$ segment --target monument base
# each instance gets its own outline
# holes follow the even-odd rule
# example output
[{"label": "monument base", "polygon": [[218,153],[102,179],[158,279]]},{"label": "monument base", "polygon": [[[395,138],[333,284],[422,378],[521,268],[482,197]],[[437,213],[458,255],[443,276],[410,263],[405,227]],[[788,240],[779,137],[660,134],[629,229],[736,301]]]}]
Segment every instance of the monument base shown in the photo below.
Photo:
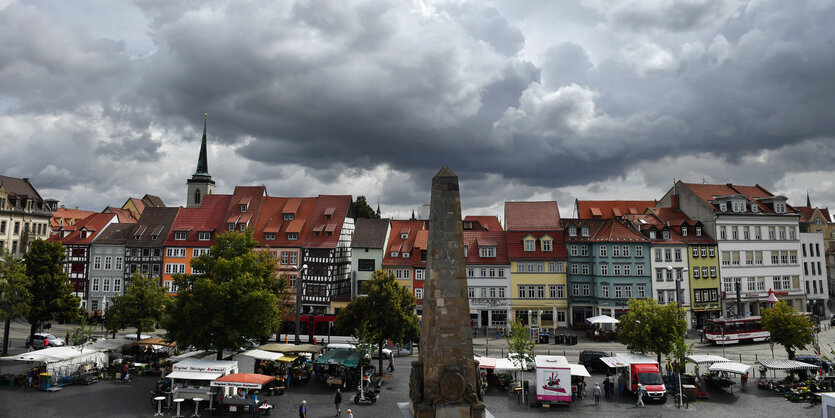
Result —
[{"label": "monument base", "polygon": [[409,402],[399,402],[398,406],[404,418],[447,418],[451,417],[458,418],[495,418],[490,412],[486,410],[483,404],[477,405],[471,407],[467,405],[440,405],[434,408],[428,406],[424,409],[420,404],[414,406]]}]

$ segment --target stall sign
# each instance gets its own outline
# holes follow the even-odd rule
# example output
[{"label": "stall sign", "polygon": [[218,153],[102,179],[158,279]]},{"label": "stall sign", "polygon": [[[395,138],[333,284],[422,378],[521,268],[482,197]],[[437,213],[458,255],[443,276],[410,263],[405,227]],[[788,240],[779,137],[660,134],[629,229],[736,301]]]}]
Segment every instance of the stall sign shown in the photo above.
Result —
[{"label": "stall sign", "polygon": [[228,369],[225,367],[217,367],[194,365],[179,365],[175,364],[173,367],[173,371],[178,371],[201,372],[214,372],[223,373]]},{"label": "stall sign", "polygon": [[259,389],[263,386],[261,384],[253,383],[238,382],[216,381],[212,381],[210,385],[213,387],[231,387],[251,389]]}]

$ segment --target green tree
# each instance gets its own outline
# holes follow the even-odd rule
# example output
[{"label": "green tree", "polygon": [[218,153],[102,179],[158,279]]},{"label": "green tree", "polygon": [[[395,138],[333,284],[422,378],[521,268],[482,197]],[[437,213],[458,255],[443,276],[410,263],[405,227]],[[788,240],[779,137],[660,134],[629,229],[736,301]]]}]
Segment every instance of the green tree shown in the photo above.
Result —
[{"label": "green tree", "polygon": [[409,290],[397,284],[393,273],[377,270],[372,274],[372,278],[366,282],[366,295],[355,299],[342,309],[337,317],[335,325],[337,329],[349,334],[353,334],[365,323],[368,328],[368,333],[375,338],[379,357],[379,372],[383,371],[383,361],[382,350],[387,339],[397,342],[402,342],[408,340],[417,340],[419,333],[417,321],[415,298]]},{"label": "green tree", "polygon": [[28,289],[30,280],[25,271],[25,265],[21,260],[12,256],[7,253],[0,253],[0,319],[5,321],[2,355],[4,356],[8,354],[10,323],[12,319],[21,316],[28,312],[32,297]]},{"label": "green tree", "polygon": [[216,350],[218,359],[222,358],[222,349],[235,349],[243,345],[246,339],[266,339],[276,331],[287,308],[281,301],[286,300],[286,281],[277,278],[275,272],[275,260],[266,252],[253,252],[256,243],[250,230],[241,233],[228,232],[218,236],[210,252],[192,260],[191,264],[194,269],[205,273],[197,275],[176,275],[174,281],[178,289],[177,297],[167,306],[163,326],[168,332],[167,339],[183,346],[193,345],[198,348]]},{"label": "green tree", "polygon": [[66,274],[63,270],[61,262],[65,259],[64,246],[59,242],[48,242],[39,239],[33,241],[25,257],[26,275],[30,278],[28,290],[32,296],[30,308],[25,317],[30,324],[30,339],[36,331],[39,325],[46,321],[55,320],[71,322],[78,318],[80,306],[80,298],[72,295],[73,289]]},{"label": "green tree", "polygon": [[684,344],[683,340],[677,344],[678,339],[682,339],[687,327],[684,311],[674,303],[666,305],[659,305],[654,299],[630,299],[628,303],[629,309],[627,313],[619,318],[620,342],[626,345],[630,351],[645,353],[656,353],[659,364],[663,355],[667,355],[676,351],[683,352],[687,350],[680,344]]},{"label": "green tree", "polygon": [[770,332],[770,341],[784,346],[789,359],[794,359],[796,350],[801,350],[814,341],[814,326],[810,320],[804,315],[798,314],[796,310],[789,305],[784,301],[779,301],[771,308],[764,309],[762,313],[761,323],[763,328]]},{"label": "green tree", "polygon": [[521,319],[516,319],[511,325],[510,332],[506,339],[509,355],[514,364],[520,368],[524,368],[526,364],[531,364],[534,359],[534,350],[535,344],[531,338],[531,329],[522,323]]},{"label": "green tree", "polygon": [[72,342],[74,346],[78,346],[79,351],[83,351],[83,347],[89,342],[92,342],[92,335],[95,328],[95,324],[87,324],[87,315],[81,315],[81,319],[79,327],[75,327],[70,335],[69,340],[65,342],[68,344]]},{"label": "green tree", "polygon": [[376,212],[367,202],[365,196],[357,196],[356,200],[353,203],[353,213],[355,218],[367,218],[376,219],[381,218]]},{"label": "green tree", "polygon": [[158,285],[156,280],[151,279],[137,271],[132,276],[126,286],[125,295],[114,298],[113,305],[106,311],[106,328],[111,331],[131,327],[137,327],[137,341],[141,338],[141,332],[153,331],[162,319],[167,296],[164,289]]}]

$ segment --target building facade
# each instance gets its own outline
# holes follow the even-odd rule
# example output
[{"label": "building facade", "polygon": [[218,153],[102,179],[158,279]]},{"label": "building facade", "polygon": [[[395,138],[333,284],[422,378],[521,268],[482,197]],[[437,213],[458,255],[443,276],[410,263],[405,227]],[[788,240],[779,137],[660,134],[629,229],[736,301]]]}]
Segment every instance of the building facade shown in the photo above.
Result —
[{"label": "building facade", "polygon": [[7,252],[13,256],[22,257],[28,250],[29,244],[36,239],[47,239],[50,235],[50,223],[52,215],[51,209],[27,178],[22,179],[0,175],[0,254]]},{"label": "building facade", "polygon": [[87,294],[86,306],[91,311],[99,311],[106,313],[108,306],[112,304],[114,297],[120,296],[124,293],[125,285],[125,243],[132,238],[136,223],[110,223],[90,246],[92,261],[89,267],[89,290]]},{"label": "building facade", "polygon": [[807,300],[805,311],[824,317],[828,317],[830,313],[828,288],[825,285],[827,281],[826,254],[823,234],[819,232],[800,232],[801,249],[802,274]]},{"label": "building facade", "polygon": [[466,261],[466,267],[470,308],[471,322],[477,327],[506,328],[511,308],[511,296],[510,263],[508,257],[506,236],[501,224],[496,216],[468,216],[462,221]]},{"label": "building facade", "polygon": [[388,240],[391,229],[391,219],[379,219],[357,218],[355,225],[355,229],[351,244],[352,256],[351,266],[353,286],[352,296],[366,295],[365,283],[372,278],[374,272],[381,269]]}]

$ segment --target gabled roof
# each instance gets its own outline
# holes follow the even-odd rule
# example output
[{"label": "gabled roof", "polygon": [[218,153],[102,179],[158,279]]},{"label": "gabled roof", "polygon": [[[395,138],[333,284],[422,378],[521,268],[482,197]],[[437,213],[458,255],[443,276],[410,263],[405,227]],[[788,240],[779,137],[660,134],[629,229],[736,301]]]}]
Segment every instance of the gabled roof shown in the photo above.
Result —
[{"label": "gabled roof", "polygon": [[[474,230],[501,231],[503,230],[503,228],[497,217],[487,215],[489,216],[466,216],[463,221],[465,230],[469,229]],[[470,222],[472,224],[472,228],[468,228],[467,222]]]},{"label": "gabled roof", "polygon": [[[666,207],[655,207],[647,210],[657,221],[654,225],[664,225],[669,222],[671,233],[671,238],[689,244],[716,244],[716,242],[708,233],[707,228],[702,228],[702,235],[698,237],[695,233],[695,226],[702,226],[701,221],[689,218],[685,213],[677,209]],[[688,233],[686,236],[681,234],[683,225],[688,226]]]},{"label": "gabled roof", "polygon": [[800,215],[799,222],[803,223],[803,221],[807,223],[811,221],[814,215],[817,210],[825,220],[827,222],[832,222],[828,208],[814,208],[807,206],[796,206],[794,207]]},{"label": "gabled roof", "polygon": [[[78,222],[75,226],[75,230],[65,237],[62,238],[57,234],[50,237],[47,241],[58,241],[65,245],[81,245],[90,244],[105,227],[111,222],[117,220],[117,216],[112,213],[96,213]],[[86,230],[86,237],[82,239],[81,234]],[[130,221],[134,220],[131,217]]]},{"label": "gabled roof", "polygon": [[[719,184],[685,183],[680,181],[680,184],[686,187],[715,210],[719,209],[718,203],[715,203],[717,198],[726,196],[743,195],[749,203],[757,203],[759,213],[774,213],[772,209],[761,201],[761,199],[778,197],[767,190],[758,184],[753,186],[737,185],[729,183],[723,185]],[[787,204],[786,213],[796,213],[795,209],[791,206]]]},{"label": "gabled roof", "polygon": [[[557,230],[552,231],[508,231],[506,234],[506,243],[508,250],[508,256],[510,260],[522,259],[535,260],[565,260],[569,257],[566,249],[562,232]],[[535,251],[524,251],[524,238],[532,238],[536,240]],[[552,251],[548,252],[541,250],[541,238],[550,238],[552,241]],[[477,246],[469,251],[477,250]]]},{"label": "gabled roof", "polygon": [[[226,217],[228,223],[242,223],[252,227],[256,225],[258,221],[262,203],[266,195],[266,190],[264,186],[236,186],[234,192],[227,208]],[[246,212],[241,211],[241,205],[247,205]]]},{"label": "gabled roof", "polygon": [[133,239],[133,232],[136,227],[136,223],[111,223],[101,232],[95,242],[95,244],[112,245],[125,245],[127,240]]},{"label": "gabled roof", "polygon": [[77,209],[69,209],[61,207],[54,212],[51,221],[51,229],[56,230],[62,225],[66,228],[67,226],[75,224],[77,222],[97,212]]},{"label": "gabled roof", "polygon": [[[463,234],[464,238],[464,243],[467,247],[466,265],[509,265],[507,240],[507,236],[498,224],[498,220],[496,216],[473,217],[467,216],[464,221],[478,221],[481,226],[483,217],[486,224],[499,229],[464,230]],[[495,247],[496,252],[495,257],[480,257],[479,246]]]},{"label": "gabled roof", "polygon": [[[385,266],[400,266],[425,267],[426,262],[421,260],[420,250],[424,250],[428,240],[428,220],[392,220],[390,233],[388,239],[388,247],[384,251],[384,255],[382,263]],[[400,252],[396,258],[391,256],[391,251],[406,251],[410,252],[410,258],[403,258]],[[403,230],[408,230],[408,236],[404,239],[401,235]]]},{"label": "gabled roof", "polygon": [[351,248],[369,248],[382,249],[386,239],[386,235],[391,219],[380,219],[358,218],[355,222],[355,230],[352,239]]},{"label": "gabled roof", "polygon": [[335,248],[337,247],[344,222],[350,210],[352,198],[350,195],[319,195],[316,201],[316,205],[310,220],[310,224],[315,226],[320,225],[324,225],[324,232],[317,235],[313,233],[307,233],[304,243],[304,247],[315,248]]},{"label": "gabled roof", "polygon": [[[231,195],[209,194],[204,196],[200,207],[190,208],[180,207],[176,217],[165,241],[165,246],[211,246],[217,233],[225,232],[225,214],[232,197]],[[199,232],[215,231],[210,241],[198,241],[198,234]],[[187,232],[187,240],[174,240],[174,232]]]},{"label": "gabled roof", "polygon": [[[127,247],[158,247],[164,245],[168,237],[168,233],[173,225],[178,214],[179,208],[155,207],[149,207],[144,210],[142,215],[137,223],[137,227],[134,231],[134,238],[125,243]],[[139,239],[135,239],[138,234]]]},{"label": "gabled roof", "polygon": [[[46,207],[43,199],[31,183],[28,178],[17,178],[0,175],[0,188],[5,189],[9,202],[16,201],[23,199],[32,200],[35,204],[34,209],[31,213],[41,216],[49,216],[50,212]],[[19,211],[23,209],[12,209],[15,211]]]},{"label": "gabled roof", "polygon": [[110,213],[118,215],[118,222],[124,223],[132,221],[136,222],[136,219],[131,212],[125,209],[115,207],[111,206],[107,206],[101,213]]},{"label": "gabled roof", "polygon": [[166,206],[162,200],[162,199],[155,195],[145,194],[142,199],[143,202],[146,207],[164,207]]},{"label": "gabled roof", "polygon": [[533,230],[548,230],[555,231],[560,229],[560,218],[559,209],[556,201],[544,201],[542,202],[505,202],[505,222],[507,231]]},{"label": "gabled roof", "polygon": [[646,208],[655,206],[658,201],[617,200],[603,201],[581,200],[576,200],[577,217],[581,219],[592,219],[596,218],[600,219],[621,216],[629,214],[640,214],[645,212]]}]

